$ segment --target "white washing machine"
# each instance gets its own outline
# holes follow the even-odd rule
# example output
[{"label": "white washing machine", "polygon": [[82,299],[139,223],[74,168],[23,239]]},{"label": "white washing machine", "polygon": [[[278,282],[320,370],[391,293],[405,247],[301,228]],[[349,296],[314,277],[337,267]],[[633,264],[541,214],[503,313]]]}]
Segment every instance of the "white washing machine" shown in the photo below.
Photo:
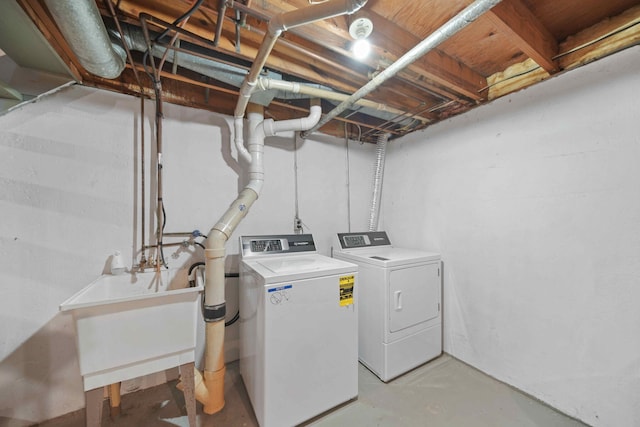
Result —
[{"label": "white washing machine", "polygon": [[241,236],[240,243],[242,260],[240,270],[240,372],[260,427],[281,427],[297,425],[342,403],[357,397],[358,389],[357,266],[351,263],[317,254],[312,234],[297,235]]},{"label": "white washing machine", "polygon": [[359,268],[359,360],[382,380],[386,382],[442,354],[442,336],[440,258],[439,254],[393,247],[385,232],[363,232],[359,233],[339,233],[333,251],[333,257],[355,263]]}]

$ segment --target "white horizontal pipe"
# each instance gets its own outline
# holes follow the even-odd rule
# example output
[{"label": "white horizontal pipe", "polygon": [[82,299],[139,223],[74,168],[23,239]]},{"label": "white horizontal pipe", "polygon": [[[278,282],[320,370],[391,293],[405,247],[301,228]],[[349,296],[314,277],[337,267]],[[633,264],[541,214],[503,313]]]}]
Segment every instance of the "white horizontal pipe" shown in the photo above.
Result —
[{"label": "white horizontal pipe", "polygon": [[[264,77],[258,79],[257,85],[260,90],[276,90],[286,92],[297,93],[334,101],[343,101],[349,98],[349,95],[294,82],[280,80],[276,80]],[[406,116],[406,112],[384,104],[365,99],[358,99],[355,104],[363,107],[385,112],[398,116],[400,118]],[[418,120],[424,123],[430,123],[429,119],[419,116],[409,117]]]}]

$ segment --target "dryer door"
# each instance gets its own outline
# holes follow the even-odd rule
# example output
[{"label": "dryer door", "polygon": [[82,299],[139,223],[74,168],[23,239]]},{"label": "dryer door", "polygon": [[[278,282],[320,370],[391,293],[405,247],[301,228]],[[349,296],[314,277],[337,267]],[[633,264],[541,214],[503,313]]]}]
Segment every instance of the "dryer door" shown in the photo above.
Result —
[{"label": "dryer door", "polygon": [[437,317],[439,313],[440,291],[440,282],[438,272],[438,263],[416,265],[395,268],[389,270],[389,293],[388,298],[389,308],[389,332],[393,333]]}]

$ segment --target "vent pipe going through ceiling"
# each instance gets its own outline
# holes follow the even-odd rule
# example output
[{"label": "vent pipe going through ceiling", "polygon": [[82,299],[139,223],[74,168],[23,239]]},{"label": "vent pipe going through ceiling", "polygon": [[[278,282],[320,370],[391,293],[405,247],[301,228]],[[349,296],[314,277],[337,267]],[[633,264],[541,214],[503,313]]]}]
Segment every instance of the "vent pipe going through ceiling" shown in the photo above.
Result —
[{"label": "vent pipe going through ceiling", "polygon": [[[165,56],[166,48],[157,44],[151,47],[151,54],[157,58],[166,57],[166,61],[222,82],[239,88],[242,84],[248,73],[246,69],[217,60],[212,57],[203,57],[209,53],[199,47],[183,41],[181,45],[181,50]],[[319,98],[338,103],[348,98],[348,94],[337,92],[330,88],[319,84],[313,84],[285,81],[282,75],[270,70],[266,76],[262,75],[257,79],[256,87],[251,96],[250,102],[268,106],[274,98],[285,100]],[[430,122],[426,118],[414,116],[408,116],[406,112],[383,104],[365,99],[361,99],[355,103],[361,113],[407,127],[415,126]],[[148,48],[142,30],[138,27],[121,22],[122,34],[115,28],[107,26],[107,31],[119,50],[126,45],[130,50],[145,52]],[[189,54],[183,50],[193,51]]]}]

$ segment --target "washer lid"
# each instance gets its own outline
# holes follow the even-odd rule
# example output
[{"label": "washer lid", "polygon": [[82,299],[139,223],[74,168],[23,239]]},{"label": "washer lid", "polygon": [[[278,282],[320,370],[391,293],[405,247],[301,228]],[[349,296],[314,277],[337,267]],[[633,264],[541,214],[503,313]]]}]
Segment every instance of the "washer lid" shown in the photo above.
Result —
[{"label": "washer lid", "polygon": [[441,256],[437,253],[433,253],[410,249],[397,248],[385,246],[386,247],[351,249],[353,250],[335,252],[340,258],[359,263],[364,263],[386,268],[403,265],[433,261],[439,260]]},{"label": "washer lid", "polygon": [[277,256],[268,258],[243,260],[244,263],[262,276],[267,284],[313,278],[340,274],[353,273],[357,271],[357,266],[351,263],[317,254],[309,255],[304,255],[285,256]]}]

